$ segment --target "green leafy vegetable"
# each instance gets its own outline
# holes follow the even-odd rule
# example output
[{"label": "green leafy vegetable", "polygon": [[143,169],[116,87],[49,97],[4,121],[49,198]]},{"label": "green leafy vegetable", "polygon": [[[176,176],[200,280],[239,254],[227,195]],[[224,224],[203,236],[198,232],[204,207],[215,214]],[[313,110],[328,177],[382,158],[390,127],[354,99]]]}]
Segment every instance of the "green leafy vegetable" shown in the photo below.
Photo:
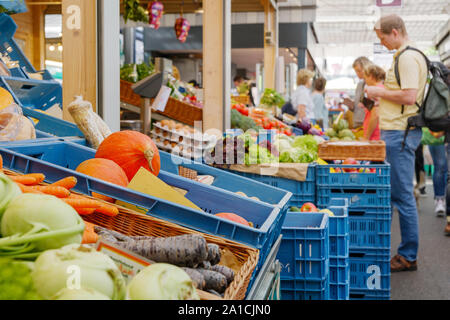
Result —
[{"label": "green leafy vegetable", "polygon": [[31,268],[25,262],[4,259],[0,259],[0,300],[43,300],[36,291],[34,287],[31,272]]},{"label": "green leafy vegetable", "polygon": [[285,104],[285,100],[284,99],[277,91],[273,89],[267,88],[264,92],[262,98],[261,96],[260,104],[263,105],[272,106],[276,106],[280,108]]},{"label": "green leafy vegetable", "polygon": [[148,23],[149,22],[149,18],[145,10],[140,4],[139,0],[125,0],[124,3],[124,15],[123,15],[125,23],[129,20]]}]

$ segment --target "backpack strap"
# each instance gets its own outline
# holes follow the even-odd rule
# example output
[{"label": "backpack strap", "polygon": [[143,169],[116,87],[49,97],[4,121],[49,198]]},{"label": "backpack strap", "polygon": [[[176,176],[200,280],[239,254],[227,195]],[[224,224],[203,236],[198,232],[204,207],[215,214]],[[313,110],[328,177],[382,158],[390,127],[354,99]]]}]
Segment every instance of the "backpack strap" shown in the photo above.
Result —
[{"label": "backpack strap", "polygon": [[[426,62],[427,66],[427,74],[429,73],[430,69],[431,62],[429,60],[422,51],[418,50],[419,49],[412,47],[408,46],[398,54],[395,60],[394,70],[396,79],[398,84],[401,90],[401,80],[399,70],[399,61],[400,57],[405,51],[410,50],[416,51],[420,53],[424,58]],[[401,112],[403,115],[405,106],[403,104]],[[416,101],[416,106],[420,109],[421,107]]]}]

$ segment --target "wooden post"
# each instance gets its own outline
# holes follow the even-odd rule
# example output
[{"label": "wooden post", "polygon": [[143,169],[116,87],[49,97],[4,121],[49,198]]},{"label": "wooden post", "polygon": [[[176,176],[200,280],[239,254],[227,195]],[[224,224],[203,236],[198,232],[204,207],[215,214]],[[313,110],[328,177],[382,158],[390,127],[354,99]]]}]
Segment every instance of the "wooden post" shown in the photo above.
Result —
[{"label": "wooden post", "polygon": [[45,6],[41,5],[30,7],[30,9],[32,11],[33,21],[33,59],[32,63],[36,70],[43,70],[45,67],[45,21],[44,23],[45,18],[44,14]]},{"label": "wooden post", "polygon": [[63,54],[63,105],[64,119],[73,121],[66,107],[75,99],[75,96],[82,95],[84,100],[91,102],[95,112],[96,111],[97,101],[97,0],[62,0]]},{"label": "wooden post", "polygon": [[[275,78],[276,62],[278,54],[277,49],[277,41],[278,43],[277,34],[277,22],[275,9],[272,5],[270,0],[261,0],[265,10],[264,38],[264,88],[268,88],[275,89]],[[268,32],[271,32],[270,44],[267,38]]]},{"label": "wooden post", "polygon": [[203,0],[203,7],[204,11],[203,18],[203,75],[204,97],[203,122],[203,131],[215,129],[223,133],[229,121],[224,115],[230,108],[226,101],[231,99],[225,95],[231,96],[227,81],[230,77],[231,72],[231,65],[229,58],[231,52],[229,35],[226,33],[231,22],[226,18],[231,11],[230,0]]}]

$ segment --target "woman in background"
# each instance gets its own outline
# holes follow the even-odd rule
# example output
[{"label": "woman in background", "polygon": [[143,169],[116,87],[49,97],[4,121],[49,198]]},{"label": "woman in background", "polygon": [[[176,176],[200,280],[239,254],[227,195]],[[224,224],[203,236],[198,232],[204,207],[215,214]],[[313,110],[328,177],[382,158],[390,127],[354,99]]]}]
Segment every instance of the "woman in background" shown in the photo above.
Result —
[{"label": "woman in background", "polygon": [[297,120],[308,119],[312,124],[315,120],[314,109],[314,104],[312,100],[311,94],[312,80],[314,76],[313,72],[307,69],[302,69],[298,72],[297,79],[297,84],[298,86],[295,92],[293,93],[291,101],[293,108],[297,113]]},{"label": "woman in background", "polygon": [[314,81],[314,90],[312,94],[312,100],[314,104],[314,112],[316,121],[319,126],[325,131],[328,127],[328,110],[326,106],[325,101],[324,95],[326,84],[326,78],[319,78]]}]

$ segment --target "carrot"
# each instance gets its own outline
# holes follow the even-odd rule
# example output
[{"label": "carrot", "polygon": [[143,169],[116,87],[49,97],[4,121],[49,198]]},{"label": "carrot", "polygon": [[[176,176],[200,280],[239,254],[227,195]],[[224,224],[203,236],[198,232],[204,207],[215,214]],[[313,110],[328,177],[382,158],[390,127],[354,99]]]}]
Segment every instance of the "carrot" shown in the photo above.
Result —
[{"label": "carrot", "polygon": [[89,215],[94,213],[95,212],[95,208],[77,208],[75,209],[79,215]]},{"label": "carrot", "polygon": [[44,193],[39,191],[35,189],[34,189],[31,187],[16,182],[16,183],[19,187],[23,193],[29,193],[42,194]]},{"label": "carrot", "polygon": [[119,212],[118,208],[113,206],[101,203],[99,204],[101,205],[100,207],[96,209],[96,212],[109,216],[114,217],[118,215],[119,213]]},{"label": "carrot", "polygon": [[32,177],[36,179],[36,183],[38,184],[43,182],[45,179],[45,175],[41,173],[34,173],[25,175],[24,176]]},{"label": "carrot", "polygon": [[9,176],[10,179],[17,183],[20,183],[28,186],[37,184],[37,181],[35,177],[33,177],[25,175],[20,175],[22,176]]},{"label": "carrot", "polygon": [[84,208],[96,209],[100,208],[102,204],[101,203],[97,201],[84,198],[73,198],[69,197],[62,200],[66,202],[66,203],[70,205],[76,209],[81,208],[86,209]]},{"label": "carrot", "polygon": [[55,196],[59,198],[66,198],[70,196],[70,191],[65,188],[56,186],[33,186],[32,188],[43,193]]},{"label": "carrot", "polygon": [[95,243],[97,242],[99,237],[97,233],[96,233],[94,229],[94,225],[90,223],[86,222],[85,223],[85,229],[82,240],[82,244],[86,244]]},{"label": "carrot", "polygon": [[66,178],[65,178],[58,181],[50,185],[53,186],[58,186],[63,187],[70,190],[71,189],[75,187],[77,183],[77,179],[75,177],[71,176]]},{"label": "carrot", "polygon": [[0,156],[0,171],[4,170],[3,169],[3,159],[1,155]]}]

